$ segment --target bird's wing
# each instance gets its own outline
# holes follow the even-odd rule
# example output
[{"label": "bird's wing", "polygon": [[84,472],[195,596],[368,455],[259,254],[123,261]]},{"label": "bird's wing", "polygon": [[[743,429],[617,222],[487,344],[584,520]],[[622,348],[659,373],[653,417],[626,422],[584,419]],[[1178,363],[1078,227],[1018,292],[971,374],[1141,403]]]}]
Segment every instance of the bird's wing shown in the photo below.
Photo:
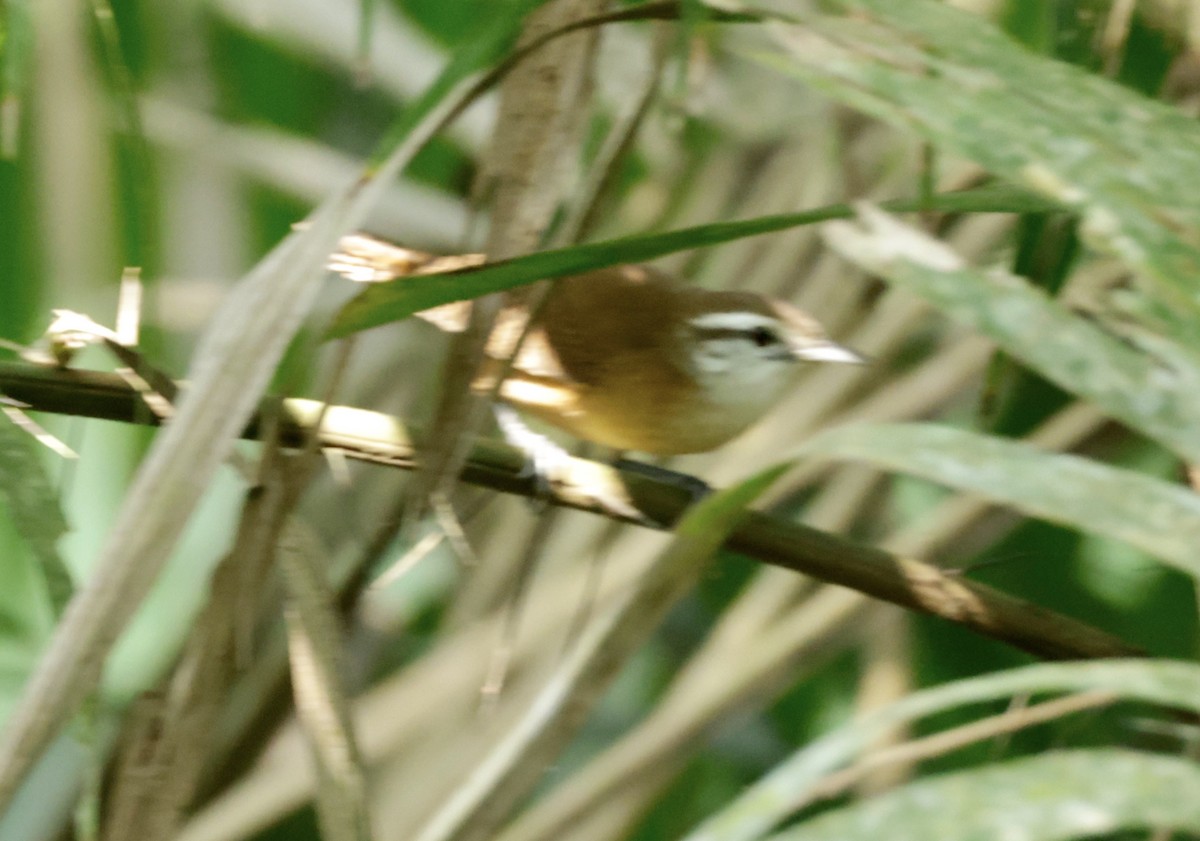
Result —
[{"label": "bird's wing", "polygon": [[[575,388],[577,384],[564,369],[557,354],[550,345],[544,332],[534,328],[525,337],[512,368],[520,376],[539,380],[542,385],[548,387],[556,383],[565,388]],[[525,327],[526,316],[523,309],[515,307],[503,310],[498,316],[486,347],[487,356],[492,363],[502,363],[510,356]],[[418,312],[416,316],[446,332],[463,332],[470,318],[472,301],[460,301]],[[486,366],[484,375],[475,388],[487,388],[501,369],[499,364]]]}]

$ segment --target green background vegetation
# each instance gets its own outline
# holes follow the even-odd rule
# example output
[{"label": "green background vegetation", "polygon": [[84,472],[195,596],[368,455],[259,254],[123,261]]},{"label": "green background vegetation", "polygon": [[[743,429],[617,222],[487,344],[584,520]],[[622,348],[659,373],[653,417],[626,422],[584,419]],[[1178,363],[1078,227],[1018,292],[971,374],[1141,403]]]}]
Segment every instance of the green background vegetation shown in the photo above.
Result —
[{"label": "green background vegetation", "polygon": [[[1196,9],[1188,2],[1119,2],[1008,0],[963,13],[931,0],[780,4],[782,23],[707,21],[700,6],[684,3],[684,23],[626,22],[605,28],[593,110],[576,154],[582,172],[649,74],[660,75],[660,92],[584,238],[608,246],[567,251],[562,266],[583,267],[661,254],[662,264],[707,287],[750,289],[796,300],[874,362],[865,370],[814,371],[764,424],[726,449],[673,465],[726,487],[786,458],[828,469],[788,471],[768,497],[778,515],[934,562],[1117,635],[1154,655],[1147,662],[1051,666],[947,622],[848,599],[845,592],[721,551],[633,656],[533,794],[508,816],[504,838],[996,837],[997,826],[1029,838],[1099,837],[1171,827],[1200,836],[1200,776],[1188,752],[1196,732],[1156,705],[1195,710],[1200,508],[1183,475],[1200,460],[1200,147]],[[331,3],[112,0],[45,11],[11,0],[1,7],[0,338],[34,344],[57,307],[112,325],[122,268],[140,265],[146,288],[140,350],[161,369],[183,378],[224,294],[325,197],[354,178],[390,132],[401,131],[442,95],[431,83],[449,62],[487,67],[478,46],[514,28],[528,3],[409,0]],[[575,613],[604,614],[587,590],[654,556],[667,540],[574,512],[557,518],[519,619],[522,658],[494,711],[479,712],[478,686],[502,639],[510,587],[488,579],[488,559],[512,559],[531,541],[534,519],[521,499],[462,494],[474,566],[443,543],[406,577],[366,591],[346,617],[341,652],[350,696],[369,698],[358,719],[376,838],[410,838],[445,803],[562,660]],[[58,620],[64,567],[84,582],[154,434],[141,426],[37,415],[80,458],[63,461],[0,419],[0,720],[10,715]],[[233,542],[246,485],[228,469],[212,479],[156,586],[113,652],[89,712],[61,737],[0,823],[1,841],[87,834],[97,771],[135,700],[170,673],[208,595],[211,571]],[[222,701],[208,761],[179,838],[318,838],[312,797],[290,793],[301,762],[286,682],[261,677],[283,667],[278,585],[263,584],[261,604],[246,605],[258,641]],[[487,97],[420,151],[367,218],[367,229],[422,250],[475,249],[487,216],[471,199],[496,102]],[[432,409],[442,344],[409,322],[363,332],[337,401],[424,422]],[[403,484],[399,471],[353,465],[347,485],[323,470],[299,508],[332,580],[348,578]],[[798,227],[708,248],[698,231],[671,240],[663,232],[866,201],[915,200],[984,184],[1008,190],[972,206],[899,215],[927,237],[900,253],[865,220]],[[1105,706],[891,765],[815,797],[830,773],[892,745],[948,730],[1051,694],[1091,690],[1117,693]],[[314,339],[356,290],[331,278],[273,378],[273,391],[318,397],[330,351]],[[546,262],[360,300],[365,323],[543,275]],[[792,641],[736,703],[716,702],[778,635]],[[537,828],[573,797],[586,804],[563,835]],[[293,751],[254,762],[281,726]],[[113,369],[103,348],[88,348],[74,365]],[[657,743],[681,719],[691,723],[677,744]],[[654,37],[667,46],[661,69],[649,60]],[[936,239],[963,259],[948,267]],[[857,420],[939,424],[853,426]]]}]

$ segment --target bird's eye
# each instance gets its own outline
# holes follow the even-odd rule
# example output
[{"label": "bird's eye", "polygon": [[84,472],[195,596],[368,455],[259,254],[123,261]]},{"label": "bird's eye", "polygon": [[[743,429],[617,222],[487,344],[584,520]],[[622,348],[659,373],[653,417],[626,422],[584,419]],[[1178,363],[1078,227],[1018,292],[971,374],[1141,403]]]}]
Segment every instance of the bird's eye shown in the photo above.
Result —
[{"label": "bird's eye", "polygon": [[767,327],[761,326],[754,328],[751,332],[751,339],[757,347],[763,348],[778,343],[778,339],[774,333]]}]

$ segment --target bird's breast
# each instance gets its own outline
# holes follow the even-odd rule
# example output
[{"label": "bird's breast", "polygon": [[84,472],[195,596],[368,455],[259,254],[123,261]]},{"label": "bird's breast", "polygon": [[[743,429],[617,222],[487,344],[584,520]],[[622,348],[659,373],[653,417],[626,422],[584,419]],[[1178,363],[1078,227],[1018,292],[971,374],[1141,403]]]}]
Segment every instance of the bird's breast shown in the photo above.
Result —
[{"label": "bird's breast", "polygon": [[598,370],[590,383],[577,383],[553,392],[558,399],[551,401],[541,400],[546,388],[522,377],[519,372],[501,391],[505,400],[532,415],[583,439],[618,449],[665,455],[704,452],[723,445],[761,417],[768,407],[751,395],[721,394],[719,400],[699,389],[691,378],[673,369],[630,362],[615,369]]}]

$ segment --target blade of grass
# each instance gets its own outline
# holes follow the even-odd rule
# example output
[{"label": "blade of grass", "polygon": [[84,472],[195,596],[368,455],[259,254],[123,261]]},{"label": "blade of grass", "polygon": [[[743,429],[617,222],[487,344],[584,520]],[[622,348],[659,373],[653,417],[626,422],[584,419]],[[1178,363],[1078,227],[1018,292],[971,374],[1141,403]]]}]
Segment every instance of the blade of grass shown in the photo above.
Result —
[{"label": "blade of grass", "polygon": [[[660,234],[639,235],[540,252],[513,259],[447,273],[405,278],[370,286],[344,306],[330,326],[327,337],[336,338],[409,317],[416,312],[453,301],[468,299],[545,279],[560,277],[624,263],[642,262],[676,252],[851,216],[855,213],[849,205],[835,205],[799,213],[775,215],[734,222],[709,224]],[[930,210],[945,212],[1035,212],[1053,209],[1052,204],[1024,192],[999,185],[935,196],[928,200],[899,200],[882,205],[895,212]]]}]

